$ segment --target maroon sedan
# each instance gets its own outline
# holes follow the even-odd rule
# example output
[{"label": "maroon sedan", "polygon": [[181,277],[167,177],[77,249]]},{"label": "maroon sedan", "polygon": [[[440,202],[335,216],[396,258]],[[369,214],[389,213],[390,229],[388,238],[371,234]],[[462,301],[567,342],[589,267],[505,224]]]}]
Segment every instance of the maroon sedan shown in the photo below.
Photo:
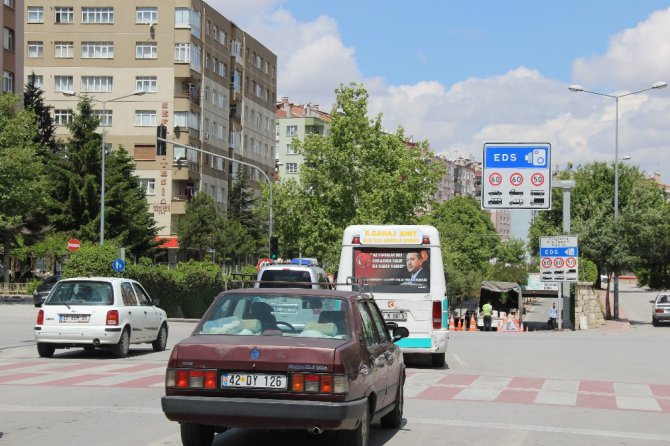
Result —
[{"label": "maroon sedan", "polygon": [[251,288],[224,292],[217,297],[189,338],[182,340],[173,348],[166,374],[166,395],[162,399],[162,408],[168,419],[179,422],[183,445],[210,445],[215,433],[234,427],[272,429],[306,429],[315,434],[335,429],[342,438],[342,444],[358,446],[369,445],[369,423],[379,420],[384,428],[399,428],[402,420],[405,368],[401,351],[393,342],[409,335],[408,329],[386,322],[371,295],[354,292],[306,289],[269,289]]}]

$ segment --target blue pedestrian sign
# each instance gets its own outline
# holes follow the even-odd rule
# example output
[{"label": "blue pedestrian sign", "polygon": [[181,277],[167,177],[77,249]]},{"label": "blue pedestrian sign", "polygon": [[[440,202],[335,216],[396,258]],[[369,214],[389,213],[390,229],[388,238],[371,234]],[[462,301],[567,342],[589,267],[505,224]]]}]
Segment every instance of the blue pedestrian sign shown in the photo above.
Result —
[{"label": "blue pedestrian sign", "polygon": [[551,209],[551,145],[547,143],[484,143],[481,205],[483,209]]},{"label": "blue pedestrian sign", "polygon": [[113,269],[118,272],[123,272],[125,268],[125,261],[119,258],[118,258],[114,260],[112,264]]}]

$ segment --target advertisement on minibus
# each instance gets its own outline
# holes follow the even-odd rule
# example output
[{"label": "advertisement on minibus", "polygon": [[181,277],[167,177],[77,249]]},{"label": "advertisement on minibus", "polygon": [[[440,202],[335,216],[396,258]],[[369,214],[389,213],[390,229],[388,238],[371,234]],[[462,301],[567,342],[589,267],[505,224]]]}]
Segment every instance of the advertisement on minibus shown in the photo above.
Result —
[{"label": "advertisement on minibus", "polygon": [[373,292],[406,293],[428,292],[430,288],[430,261],[428,249],[404,248],[359,247],[353,249],[353,275],[358,278],[364,278],[367,284]]}]

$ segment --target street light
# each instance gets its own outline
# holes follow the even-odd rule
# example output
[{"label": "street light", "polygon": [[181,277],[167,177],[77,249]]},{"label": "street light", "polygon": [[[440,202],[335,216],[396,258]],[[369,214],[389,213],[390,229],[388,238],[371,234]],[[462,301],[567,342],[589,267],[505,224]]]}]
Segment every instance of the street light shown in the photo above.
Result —
[{"label": "street light", "polygon": [[[583,92],[615,99],[615,161],[614,165],[615,169],[614,188],[614,212],[615,228],[618,224],[619,209],[618,202],[619,158],[618,155],[618,123],[619,115],[618,111],[619,105],[619,99],[624,97],[633,95],[655,89],[661,89],[667,87],[667,82],[656,82],[649,87],[644,89],[628,93],[617,95],[607,94],[599,92],[591,91],[585,89],[579,85],[569,85],[569,90],[573,92]],[[619,316],[619,288],[618,273],[615,269],[614,274],[614,302],[613,300],[614,311],[613,318],[616,320]]]},{"label": "street light", "polygon": [[112,102],[132,96],[140,96],[146,93],[142,90],[138,90],[133,93],[107,100],[100,100],[87,95],[80,95],[72,91],[65,91],[61,92],[66,96],[71,97],[87,98],[91,100],[102,104],[102,113],[100,121],[100,125],[102,129],[101,136],[101,149],[102,153],[101,164],[101,182],[100,205],[100,245],[104,244],[104,227],[105,205],[105,126],[106,128],[105,121],[106,104]]}]

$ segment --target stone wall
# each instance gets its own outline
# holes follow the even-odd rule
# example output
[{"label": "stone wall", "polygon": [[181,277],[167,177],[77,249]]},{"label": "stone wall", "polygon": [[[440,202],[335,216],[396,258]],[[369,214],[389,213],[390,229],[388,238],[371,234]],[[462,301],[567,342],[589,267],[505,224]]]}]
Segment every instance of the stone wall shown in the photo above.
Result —
[{"label": "stone wall", "polygon": [[598,297],[593,287],[593,282],[578,282],[575,286],[575,329],[582,329],[580,322],[581,317],[585,317],[589,329],[597,328],[605,324],[604,314]]}]

